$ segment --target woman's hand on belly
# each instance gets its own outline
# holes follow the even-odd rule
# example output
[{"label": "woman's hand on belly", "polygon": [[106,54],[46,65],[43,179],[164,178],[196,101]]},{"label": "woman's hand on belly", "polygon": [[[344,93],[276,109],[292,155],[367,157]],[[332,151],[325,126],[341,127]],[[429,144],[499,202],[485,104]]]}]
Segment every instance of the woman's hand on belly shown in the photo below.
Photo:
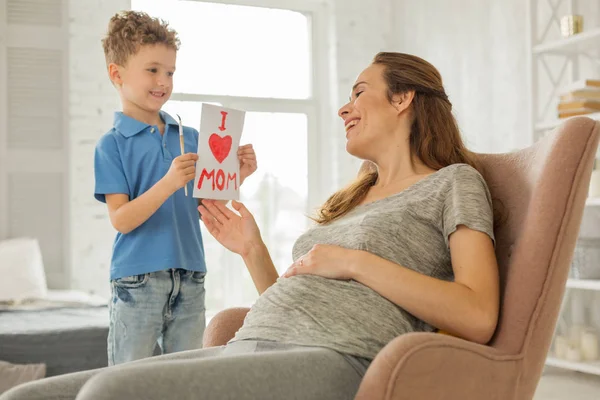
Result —
[{"label": "woman's hand on belly", "polygon": [[362,252],[358,250],[353,250],[333,245],[329,245],[317,244],[307,253],[295,261],[281,277],[290,277],[296,275],[306,274],[315,275],[331,279],[346,280],[353,279],[352,274],[352,267]]}]

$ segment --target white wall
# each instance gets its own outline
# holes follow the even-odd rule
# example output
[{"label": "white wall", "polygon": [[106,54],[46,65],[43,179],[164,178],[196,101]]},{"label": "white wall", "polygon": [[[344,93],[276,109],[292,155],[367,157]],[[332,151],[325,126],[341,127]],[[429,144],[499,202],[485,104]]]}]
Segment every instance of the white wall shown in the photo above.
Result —
[{"label": "white wall", "polygon": [[394,27],[395,4],[399,1],[391,0],[333,0],[333,28],[335,35],[335,67],[336,78],[333,101],[337,106],[332,111],[333,125],[333,133],[338,139],[338,183],[335,188],[331,188],[331,192],[352,180],[355,176],[360,165],[360,161],[348,155],[345,149],[345,133],[342,122],[337,116],[337,109],[347,102],[355,80],[362,70],[367,67],[378,52],[392,49],[396,41]]},{"label": "white wall", "polygon": [[425,8],[421,2],[402,1],[396,13],[396,50],[416,54],[428,60],[438,68],[442,76],[465,140],[470,148],[477,151],[495,152],[506,151],[521,147],[526,143],[521,141],[528,129],[527,40],[526,0],[487,1],[473,0],[428,0]]},{"label": "white wall", "polygon": [[70,25],[69,45],[70,57],[69,66],[70,156],[70,175],[71,195],[69,212],[71,217],[71,244],[70,248],[71,268],[70,279],[72,288],[80,289],[105,294],[109,291],[108,281],[112,243],[116,232],[109,223],[106,206],[94,199],[93,155],[96,141],[113,126],[113,112],[120,109],[118,96],[107,76],[101,40],[106,31],[110,17],[119,11],[130,7],[130,0],[111,0],[93,1],[69,0],[69,15]]}]

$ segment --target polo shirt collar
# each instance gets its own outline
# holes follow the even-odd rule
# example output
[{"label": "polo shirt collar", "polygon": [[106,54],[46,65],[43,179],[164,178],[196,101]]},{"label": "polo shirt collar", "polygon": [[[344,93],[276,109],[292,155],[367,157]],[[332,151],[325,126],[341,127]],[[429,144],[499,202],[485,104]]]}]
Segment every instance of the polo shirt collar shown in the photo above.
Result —
[{"label": "polo shirt collar", "polygon": [[[123,136],[127,137],[131,137],[137,134],[151,126],[143,122],[137,120],[126,115],[121,112],[114,112],[114,125],[115,129],[119,131]],[[163,121],[167,125],[173,125],[178,127],[178,122],[166,112],[160,111],[160,116]]]}]

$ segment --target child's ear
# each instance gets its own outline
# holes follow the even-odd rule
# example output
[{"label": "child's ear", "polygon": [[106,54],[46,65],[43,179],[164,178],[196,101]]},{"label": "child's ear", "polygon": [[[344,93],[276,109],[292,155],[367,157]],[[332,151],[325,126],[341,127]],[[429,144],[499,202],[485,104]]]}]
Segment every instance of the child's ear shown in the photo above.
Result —
[{"label": "child's ear", "polygon": [[122,82],[120,67],[116,64],[115,63],[111,63],[108,65],[108,69],[109,77],[113,83],[117,86],[121,86]]}]

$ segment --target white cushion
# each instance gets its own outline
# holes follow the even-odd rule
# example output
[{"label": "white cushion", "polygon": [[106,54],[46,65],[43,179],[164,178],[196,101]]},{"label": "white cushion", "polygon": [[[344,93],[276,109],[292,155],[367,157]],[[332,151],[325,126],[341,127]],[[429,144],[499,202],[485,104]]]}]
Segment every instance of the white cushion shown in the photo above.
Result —
[{"label": "white cushion", "polygon": [[19,302],[27,299],[36,298],[44,298],[47,294],[47,286],[41,252],[37,239],[29,238],[18,238],[8,240],[0,241],[0,301]]}]

